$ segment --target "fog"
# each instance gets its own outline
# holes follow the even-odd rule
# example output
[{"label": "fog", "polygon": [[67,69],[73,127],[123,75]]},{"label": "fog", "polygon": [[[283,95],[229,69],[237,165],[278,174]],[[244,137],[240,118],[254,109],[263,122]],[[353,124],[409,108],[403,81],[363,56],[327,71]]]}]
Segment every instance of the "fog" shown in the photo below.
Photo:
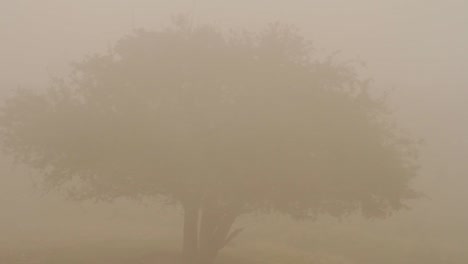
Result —
[{"label": "fog", "polygon": [[[182,13],[197,25],[211,24],[226,29],[259,31],[269,23],[278,22],[296,27],[301,35],[312,42],[313,53],[323,57],[333,53],[337,61],[353,61],[360,76],[371,79],[371,86],[379,91],[388,91],[388,102],[398,126],[413,138],[421,140],[418,175],[411,182],[411,187],[424,195],[409,202],[410,209],[396,212],[384,219],[367,219],[356,214],[338,219],[324,215],[310,221],[297,221],[281,214],[244,215],[235,223],[246,229],[223,250],[218,263],[367,263],[468,263],[468,254],[465,249],[468,242],[467,178],[468,134],[468,74],[468,29],[468,1],[405,0],[381,1],[359,0],[276,1],[152,0],[93,0],[71,1],[45,0],[41,1],[25,0],[12,1],[0,0],[0,89],[1,101],[11,96],[17,87],[44,90],[53,78],[66,77],[72,69],[70,64],[91,54],[108,52],[114,48],[117,41],[135,29],[159,30],[171,25],[171,18]],[[150,197],[139,200],[120,198],[112,202],[70,201],[59,191],[46,192],[41,186],[41,179],[34,170],[3,155],[0,179],[0,263],[7,263],[167,263],[157,252],[177,250],[180,243],[183,214],[178,206],[160,204]]]}]

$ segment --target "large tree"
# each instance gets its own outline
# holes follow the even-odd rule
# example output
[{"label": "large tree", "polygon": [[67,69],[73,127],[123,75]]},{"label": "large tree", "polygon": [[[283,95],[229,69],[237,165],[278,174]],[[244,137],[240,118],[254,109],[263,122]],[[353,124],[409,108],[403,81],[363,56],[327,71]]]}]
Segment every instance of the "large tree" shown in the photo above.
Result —
[{"label": "large tree", "polygon": [[75,64],[73,73],[65,79],[52,81],[48,91],[21,90],[5,102],[1,111],[0,128],[4,149],[21,161],[37,169],[43,177],[46,186],[66,188],[76,199],[99,199],[112,200],[119,197],[157,196],[176,201],[184,209],[183,252],[186,260],[205,264],[213,262],[219,250],[240,231],[231,227],[240,214],[256,211],[284,213],[301,219],[323,213],[340,216],[357,210],[368,216],[384,216],[403,207],[406,199],[414,197],[408,181],[415,175],[414,148],[412,142],[401,135],[390,119],[384,100],[371,93],[368,82],[361,80],[350,67],[330,60],[314,58],[306,41],[291,28],[274,25],[257,34],[233,32],[227,33],[210,26],[193,26],[181,23],[155,32],[141,30],[124,37],[108,53],[90,56]]}]

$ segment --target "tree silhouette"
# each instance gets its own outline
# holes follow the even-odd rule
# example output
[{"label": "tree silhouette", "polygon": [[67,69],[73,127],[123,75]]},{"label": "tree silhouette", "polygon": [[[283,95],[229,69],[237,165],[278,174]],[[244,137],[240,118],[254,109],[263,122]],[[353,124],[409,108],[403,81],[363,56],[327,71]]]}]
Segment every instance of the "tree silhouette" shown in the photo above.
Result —
[{"label": "tree silhouette", "polygon": [[209,26],[193,27],[183,23],[157,31],[136,31],[120,40],[110,53],[91,56],[74,65],[74,70],[69,78],[54,81],[45,93],[23,90],[5,101],[1,113],[0,124],[4,149],[21,161],[37,169],[44,178],[46,186],[65,188],[75,199],[96,199],[111,200],[120,197],[158,196],[178,202],[184,210],[183,253],[187,262],[212,263],[220,249],[241,231],[231,227],[239,215],[255,211],[266,212],[276,211],[298,218],[305,218],[323,213],[339,216],[358,210],[368,217],[383,216],[404,207],[404,201],[416,195],[407,185],[416,172],[413,142],[399,134],[386,110],[385,101],[371,95],[368,83],[359,79],[351,68],[328,59],[314,59],[306,41],[290,27],[274,25],[257,34],[233,32],[226,33]]}]

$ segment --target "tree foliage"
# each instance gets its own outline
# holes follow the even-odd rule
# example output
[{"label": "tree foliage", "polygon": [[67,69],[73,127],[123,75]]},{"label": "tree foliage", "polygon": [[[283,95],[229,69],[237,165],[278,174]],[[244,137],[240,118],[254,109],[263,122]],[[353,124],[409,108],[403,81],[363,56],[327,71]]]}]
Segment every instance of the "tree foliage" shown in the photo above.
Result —
[{"label": "tree foliage", "polygon": [[155,32],[140,30],[122,38],[111,52],[90,56],[75,65],[71,77],[53,82],[48,92],[20,91],[2,106],[0,124],[4,148],[21,161],[39,170],[49,186],[71,185],[77,198],[112,199],[119,197],[163,196],[185,204],[192,203],[222,207],[236,208],[236,213],[255,211],[277,211],[297,217],[304,217],[320,213],[328,213],[339,216],[358,209],[368,216],[383,216],[404,206],[404,200],[415,196],[408,183],[416,172],[413,142],[400,135],[392,122],[383,99],[372,96],[368,82],[361,80],[351,68],[328,59],[315,59],[307,42],[291,28],[274,25],[259,33],[224,32],[209,26],[192,27],[184,23]]}]

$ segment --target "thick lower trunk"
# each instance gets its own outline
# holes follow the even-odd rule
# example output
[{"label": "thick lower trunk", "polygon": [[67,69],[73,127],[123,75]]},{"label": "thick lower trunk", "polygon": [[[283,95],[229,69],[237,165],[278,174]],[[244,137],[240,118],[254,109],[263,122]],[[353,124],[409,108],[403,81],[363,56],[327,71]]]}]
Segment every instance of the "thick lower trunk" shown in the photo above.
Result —
[{"label": "thick lower trunk", "polygon": [[188,204],[184,206],[184,217],[183,236],[183,240],[182,255],[184,264],[192,264],[197,257],[198,249],[198,229],[199,209],[196,204]]},{"label": "thick lower trunk", "polygon": [[221,249],[214,237],[215,231],[219,223],[219,218],[217,214],[216,210],[208,205],[204,205],[201,209],[201,218],[199,235],[199,239],[198,264],[209,264],[213,263],[217,255],[219,250]]},{"label": "thick lower trunk", "polygon": [[239,213],[226,207],[216,206],[216,203],[205,203],[202,207],[193,205],[184,205],[183,255],[184,264],[212,264],[217,256],[219,251],[240,231],[239,229],[230,233],[231,226]]}]

